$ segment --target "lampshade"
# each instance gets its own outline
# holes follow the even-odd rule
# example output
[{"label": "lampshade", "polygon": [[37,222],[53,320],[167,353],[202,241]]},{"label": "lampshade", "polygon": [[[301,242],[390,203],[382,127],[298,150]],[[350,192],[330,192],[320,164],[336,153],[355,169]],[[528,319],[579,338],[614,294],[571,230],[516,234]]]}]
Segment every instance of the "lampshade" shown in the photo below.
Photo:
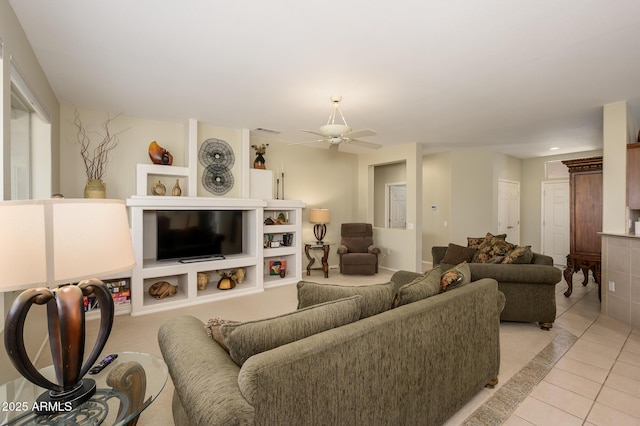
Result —
[{"label": "lampshade", "polygon": [[2,238],[0,249],[0,291],[15,291],[37,286],[52,286],[78,281],[87,278],[111,274],[132,269],[135,263],[125,205],[121,200],[71,199],[51,199],[47,200],[0,201],[0,234]]},{"label": "lampshade", "polygon": [[310,222],[313,223],[318,223],[325,224],[330,222],[330,210],[328,209],[312,209],[310,212]]},{"label": "lampshade", "polygon": [[[33,383],[49,390],[39,396],[34,411],[39,414],[49,414],[65,410],[67,406],[76,407],[88,400],[96,391],[96,380],[83,377],[99,356],[109,336],[113,322],[114,306],[110,291],[102,281],[91,277],[102,276],[132,269],[135,262],[124,201],[95,199],[55,199],[47,200],[7,201],[0,202],[0,291],[24,290],[14,301],[5,320],[4,340],[6,351],[16,370]],[[55,383],[42,375],[35,367],[24,346],[25,319],[33,304],[46,305],[47,311],[49,342],[56,378]],[[91,352],[85,360],[85,323],[83,296],[95,295],[100,311],[100,328]],[[57,284],[73,284],[58,287]]]}]

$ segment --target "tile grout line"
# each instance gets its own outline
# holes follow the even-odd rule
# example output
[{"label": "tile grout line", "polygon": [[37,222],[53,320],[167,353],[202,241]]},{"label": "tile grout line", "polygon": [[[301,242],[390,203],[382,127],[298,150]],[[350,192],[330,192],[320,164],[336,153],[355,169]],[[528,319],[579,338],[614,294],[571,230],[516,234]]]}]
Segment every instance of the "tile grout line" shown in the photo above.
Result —
[{"label": "tile grout line", "polygon": [[[610,376],[615,365],[618,361],[621,354],[632,333],[633,329],[630,329],[625,339],[625,341],[622,345],[614,362],[608,372],[598,392],[595,397],[587,414],[583,422],[583,424],[586,422],[593,409],[597,400],[605,386],[606,383]],[[600,403],[616,411],[621,411],[617,408],[601,402]]]},{"label": "tile grout line", "polygon": [[557,330],[561,330],[547,346],[543,349],[517,373],[513,376],[501,387],[480,407],[469,416],[462,424],[468,426],[500,425],[509,418],[520,404],[530,393],[536,385],[540,383],[553,367],[564,355],[579,338],[559,326]]}]

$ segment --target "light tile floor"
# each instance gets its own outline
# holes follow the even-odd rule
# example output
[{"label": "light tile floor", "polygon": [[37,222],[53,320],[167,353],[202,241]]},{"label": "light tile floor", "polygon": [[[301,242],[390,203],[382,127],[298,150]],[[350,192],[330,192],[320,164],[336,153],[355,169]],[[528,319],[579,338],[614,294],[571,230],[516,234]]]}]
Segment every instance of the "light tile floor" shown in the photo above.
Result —
[{"label": "light tile floor", "polygon": [[551,342],[480,407],[464,421],[464,425],[497,425],[502,424],[510,426],[531,425],[640,425],[640,331],[623,323],[600,314],[600,304],[595,283],[591,282],[585,287],[581,286],[582,275],[575,275],[573,296],[567,298],[563,294],[567,286],[562,282],[557,285],[556,295],[558,314],[552,330],[556,333]]}]

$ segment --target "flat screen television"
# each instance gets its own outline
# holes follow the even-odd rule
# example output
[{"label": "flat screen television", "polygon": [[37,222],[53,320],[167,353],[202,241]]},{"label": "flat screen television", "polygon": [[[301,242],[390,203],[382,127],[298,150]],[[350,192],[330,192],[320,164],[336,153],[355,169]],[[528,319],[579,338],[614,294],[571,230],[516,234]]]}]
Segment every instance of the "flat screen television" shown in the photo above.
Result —
[{"label": "flat screen television", "polygon": [[157,228],[157,249],[156,256],[157,260],[187,260],[204,259],[242,253],[243,249],[243,212],[235,210],[157,210],[156,214]]}]

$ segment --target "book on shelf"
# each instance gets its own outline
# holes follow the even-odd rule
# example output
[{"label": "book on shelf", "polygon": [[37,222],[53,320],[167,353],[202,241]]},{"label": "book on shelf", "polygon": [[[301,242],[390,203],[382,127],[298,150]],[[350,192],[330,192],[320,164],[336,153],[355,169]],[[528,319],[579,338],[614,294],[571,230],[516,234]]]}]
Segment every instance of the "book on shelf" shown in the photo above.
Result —
[{"label": "book on shelf", "polygon": [[[119,280],[103,280],[103,281],[111,293],[115,307],[130,304],[131,291],[130,288],[130,279],[121,279]],[[98,302],[93,294],[84,297],[84,310],[87,312],[99,308]]]}]

